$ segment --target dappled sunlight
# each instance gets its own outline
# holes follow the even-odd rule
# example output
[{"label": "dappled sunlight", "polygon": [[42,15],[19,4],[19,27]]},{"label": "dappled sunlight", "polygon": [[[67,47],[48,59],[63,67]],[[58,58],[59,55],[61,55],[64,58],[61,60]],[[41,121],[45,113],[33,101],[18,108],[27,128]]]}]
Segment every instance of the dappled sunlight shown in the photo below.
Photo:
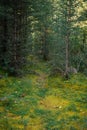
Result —
[{"label": "dappled sunlight", "polygon": [[0,0],[0,130],[87,130],[87,4],[86,0]]},{"label": "dappled sunlight", "polygon": [[0,80],[1,87],[0,94],[1,94],[0,101],[0,111],[1,117],[0,122],[1,126],[0,130],[6,130],[6,128],[8,128],[7,130],[13,129],[16,130],[55,130],[53,129],[68,130],[75,129],[80,130],[84,128],[84,130],[86,130],[86,117],[87,113],[86,106],[86,86],[87,88],[86,82],[87,84],[86,78],[81,78],[83,77],[79,75],[75,76],[68,80],[64,80],[60,77],[51,77],[44,71],[46,70],[45,65],[43,65],[45,69],[44,70],[39,66],[38,70],[36,68],[36,72],[40,73],[37,75],[31,74],[33,75],[27,75],[21,79],[13,78],[5,78]]},{"label": "dappled sunlight", "polygon": [[44,106],[45,109],[51,110],[54,109],[52,110],[57,109],[63,109],[66,105],[67,107],[68,101],[63,99],[59,97],[59,98],[55,96],[51,95],[52,96],[46,96],[41,102],[40,100],[40,105]]}]

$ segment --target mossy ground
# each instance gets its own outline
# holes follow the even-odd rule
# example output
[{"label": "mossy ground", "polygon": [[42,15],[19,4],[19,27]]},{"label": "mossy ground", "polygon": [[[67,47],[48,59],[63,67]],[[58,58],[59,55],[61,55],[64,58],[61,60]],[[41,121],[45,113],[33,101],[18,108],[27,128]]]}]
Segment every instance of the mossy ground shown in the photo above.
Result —
[{"label": "mossy ground", "polygon": [[87,95],[86,91],[87,85],[87,78],[84,76],[80,74],[70,77],[72,78],[66,81],[60,77],[49,77],[48,75],[49,71],[49,67],[44,63],[38,63],[37,62],[36,67],[31,67],[38,73],[35,75],[28,75],[22,78],[17,79],[19,78],[6,77],[2,79],[0,79],[0,130],[87,130],[87,106],[86,101]]}]

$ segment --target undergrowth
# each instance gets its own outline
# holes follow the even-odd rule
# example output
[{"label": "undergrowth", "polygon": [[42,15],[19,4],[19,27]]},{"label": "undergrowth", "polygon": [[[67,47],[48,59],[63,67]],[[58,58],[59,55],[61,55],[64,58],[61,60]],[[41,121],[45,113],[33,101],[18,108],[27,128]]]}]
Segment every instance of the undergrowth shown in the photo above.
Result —
[{"label": "undergrowth", "polygon": [[26,76],[22,78],[4,77],[0,80],[0,130],[86,130],[87,128],[87,106],[86,101],[87,95],[86,91],[87,85],[87,77],[81,74],[73,75],[69,80],[65,80],[60,77],[50,77],[48,74],[49,70],[48,66],[44,63],[40,63],[39,65],[38,62],[36,68],[32,68],[39,74],[37,75],[33,75],[35,74],[30,75],[26,75]]}]

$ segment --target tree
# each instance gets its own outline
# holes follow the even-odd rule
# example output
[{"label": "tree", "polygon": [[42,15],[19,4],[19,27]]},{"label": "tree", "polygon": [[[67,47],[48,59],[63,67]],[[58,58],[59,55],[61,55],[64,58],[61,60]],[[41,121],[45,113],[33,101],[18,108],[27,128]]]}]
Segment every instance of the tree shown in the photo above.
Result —
[{"label": "tree", "polygon": [[[31,13],[30,17],[29,17],[31,21],[31,30],[32,44],[32,48],[33,54],[40,56],[38,57],[46,61],[47,60],[49,59],[49,45],[50,37],[49,33],[50,35],[51,21],[51,17],[52,13],[51,15],[52,6],[51,1],[47,0],[38,0],[40,1],[36,1],[32,4]],[[32,17],[32,21],[31,19]]]},{"label": "tree", "polygon": [[75,9],[77,5],[77,3],[73,0],[63,0],[59,1],[55,1],[54,4],[54,8],[57,8],[57,12],[55,9],[54,15],[53,17],[55,21],[54,25],[55,31],[55,39],[56,39],[54,51],[54,60],[55,58],[54,64],[57,64],[57,68],[59,68],[63,72],[66,77],[70,76],[69,75],[69,69],[72,65],[71,60],[72,59],[71,55],[71,51],[73,40],[72,42],[73,33],[75,28],[73,28],[73,26],[75,22],[74,18],[75,16]]},{"label": "tree", "polygon": [[27,20],[28,14],[27,16],[28,9],[27,0],[26,1],[22,0],[21,1],[13,0],[15,1],[9,0],[10,1],[3,0],[5,1],[1,1],[2,5],[3,12],[2,21],[2,34],[3,39],[1,40],[0,49],[2,50],[1,53],[1,66],[5,68],[11,73],[15,75],[17,75],[23,66],[25,62],[27,53],[25,53],[27,48]]}]

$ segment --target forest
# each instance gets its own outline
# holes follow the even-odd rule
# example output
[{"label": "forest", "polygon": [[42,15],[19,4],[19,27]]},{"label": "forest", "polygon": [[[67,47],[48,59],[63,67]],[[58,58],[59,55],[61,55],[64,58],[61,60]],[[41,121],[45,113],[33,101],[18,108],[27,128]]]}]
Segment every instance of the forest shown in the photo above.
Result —
[{"label": "forest", "polygon": [[0,0],[0,130],[87,130],[87,1],[85,0]]}]

